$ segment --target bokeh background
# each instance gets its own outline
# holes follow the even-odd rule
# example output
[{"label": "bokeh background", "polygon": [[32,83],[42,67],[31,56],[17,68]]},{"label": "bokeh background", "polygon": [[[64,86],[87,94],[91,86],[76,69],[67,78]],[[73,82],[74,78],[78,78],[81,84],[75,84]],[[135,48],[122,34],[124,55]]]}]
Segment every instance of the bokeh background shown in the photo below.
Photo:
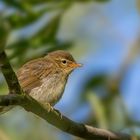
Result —
[{"label": "bokeh background", "polygon": [[[69,51],[79,63],[83,63],[83,67],[74,71],[71,75],[68,81],[62,100],[54,107],[60,110],[63,114],[77,122],[88,124],[96,127],[133,134],[133,136],[140,137],[140,55],[140,0],[69,0],[71,1],[63,0],[58,1],[54,0],[0,0],[0,32],[3,33],[1,37],[6,36],[2,31],[3,24],[8,27],[8,37],[5,49],[11,63],[15,71],[23,64],[31,59],[43,56],[50,51],[61,49]],[[21,107],[17,107],[12,110],[0,116],[0,140],[26,140],[30,139],[35,140],[80,140],[80,139],[65,133],[52,126],[43,120],[32,114],[25,112]],[[0,74],[0,94],[6,94],[8,91],[5,81],[1,73]]]}]

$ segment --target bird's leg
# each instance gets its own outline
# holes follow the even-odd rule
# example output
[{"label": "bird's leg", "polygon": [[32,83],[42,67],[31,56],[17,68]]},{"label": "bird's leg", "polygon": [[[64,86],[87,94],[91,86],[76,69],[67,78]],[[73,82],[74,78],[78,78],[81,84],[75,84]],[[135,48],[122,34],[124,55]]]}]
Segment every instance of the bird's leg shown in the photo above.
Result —
[{"label": "bird's leg", "polygon": [[55,110],[54,109],[50,104],[51,103],[44,103],[42,104],[44,108],[48,110],[48,113]]},{"label": "bird's leg", "polygon": [[61,120],[63,116],[59,110],[55,109],[54,108],[55,112],[58,112],[56,113],[60,116]]},{"label": "bird's leg", "polygon": [[[48,113],[52,111],[55,111],[60,117],[62,120],[62,115],[59,110],[53,108],[53,105],[52,107],[50,103],[43,103],[43,105],[42,103],[43,107],[47,109],[48,111]],[[50,109],[48,109],[48,108],[49,108]]]}]

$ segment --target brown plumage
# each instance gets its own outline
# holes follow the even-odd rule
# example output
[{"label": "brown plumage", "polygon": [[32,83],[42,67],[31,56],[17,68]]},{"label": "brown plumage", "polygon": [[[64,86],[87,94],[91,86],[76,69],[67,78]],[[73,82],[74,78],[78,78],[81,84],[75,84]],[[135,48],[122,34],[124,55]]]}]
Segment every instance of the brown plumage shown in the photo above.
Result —
[{"label": "brown plumage", "polygon": [[59,50],[50,53],[44,57],[33,60],[30,61],[25,64],[18,70],[17,75],[19,82],[23,90],[24,91],[35,99],[42,104],[44,104],[48,103],[52,105],[53,105],[58,102],[62,95],[64,91],[65,86],[69,75],[73,70],[81,65],[76,63],[76,62],[72,56],[72,55],[65,51]]}]

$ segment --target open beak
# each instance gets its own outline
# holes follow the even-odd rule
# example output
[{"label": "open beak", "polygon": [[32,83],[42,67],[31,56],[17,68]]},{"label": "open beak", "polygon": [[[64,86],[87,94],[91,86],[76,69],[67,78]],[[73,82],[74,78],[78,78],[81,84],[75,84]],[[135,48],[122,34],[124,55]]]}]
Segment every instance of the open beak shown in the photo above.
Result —
[{"label": "open beak", "polygon": [[84,66],[83,65],[79,63],[74,62],[68,65],[72,68],[76,68]]}]

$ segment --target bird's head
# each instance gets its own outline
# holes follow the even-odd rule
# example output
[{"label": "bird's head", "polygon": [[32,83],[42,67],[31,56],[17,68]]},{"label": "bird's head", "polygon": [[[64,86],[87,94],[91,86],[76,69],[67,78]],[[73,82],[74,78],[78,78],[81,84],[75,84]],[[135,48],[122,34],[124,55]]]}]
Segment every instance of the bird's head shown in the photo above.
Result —
[{"label": "bird's head", "polygon": [[76,62],[71,54],[65,51],[59,50],[57,51],[53,51],[55,52],[48,53],[47,57],[48,57],[55,62],[58,67],[66,73],[69,74],[75,69],[82,66],[83,65]]}]

